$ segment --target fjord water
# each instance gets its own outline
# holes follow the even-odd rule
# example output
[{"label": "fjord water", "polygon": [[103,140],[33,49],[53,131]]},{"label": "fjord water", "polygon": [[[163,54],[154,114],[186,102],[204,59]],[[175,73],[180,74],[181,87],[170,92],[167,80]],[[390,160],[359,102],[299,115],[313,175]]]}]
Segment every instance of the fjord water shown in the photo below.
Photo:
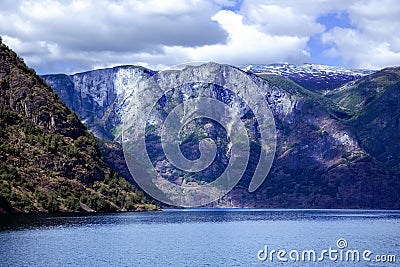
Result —
[{"label": "fjord water", "polygon": [[[400,259],[400,211],[330,210],[254,210],[232,209],[199,209],[195,210],[167,210],[160,212],[103,214],[13,215],[0,215],[0,266],[396,266]],[[267,245],[269,250],[313,250],[319,252],[330,247],[338,250],[337,243],[338,239],[346,239],[348,249],[369,250],[376,254],[396,256],[396,263],[357,262],[336,262],[326,259],[321,262],[279,262],[276,257],[272,260],[260,261],[256,254]]]}]

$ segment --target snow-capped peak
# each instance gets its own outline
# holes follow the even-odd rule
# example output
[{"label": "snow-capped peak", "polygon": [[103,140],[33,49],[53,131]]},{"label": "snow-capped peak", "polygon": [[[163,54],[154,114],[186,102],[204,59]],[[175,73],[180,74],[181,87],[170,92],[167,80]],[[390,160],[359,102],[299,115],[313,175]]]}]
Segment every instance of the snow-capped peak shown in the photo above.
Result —
[{"label": "snow-capped peak", "polygon": [[326,93],[334,89],[343,85],[348,82],[357,80],[376,71],[363,69],[351,69],[315,64],[305,64],[299,65],[284,63],[279,64],[262,64],[242,65],[238,67],[247,72],[258,74],[271,75],[277,75],[288,78],[296,82],[306,88],[317,92]]}]

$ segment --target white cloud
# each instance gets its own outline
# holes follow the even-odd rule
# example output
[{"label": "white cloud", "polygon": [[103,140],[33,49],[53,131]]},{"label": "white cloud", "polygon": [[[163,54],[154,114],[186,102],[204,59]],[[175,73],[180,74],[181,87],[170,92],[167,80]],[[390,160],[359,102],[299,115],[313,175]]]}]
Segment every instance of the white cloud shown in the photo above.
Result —
[{"label": "white cloud", "polygon": [[395,65],[400,65],[400,34],[399,30],[400,26],[400,6],[398,0],[372,0],[368,1],[358,1],[348,7],[347,11],[351,22],[354,28],[346,28],[336,27],[322,35],[322,41],[331,47],[325,52],[329,56],[343,58],[343,63],[348,66],[360,68],[373,68],[378,69]]},{"label": "white cloud", "polygon": [[306,14],[298,13],[293,7],[287,6],[259,4],[259,6],[250,8],[249,9],[246,15],[248,24],[257,24],[258,29],[266,33],[280,36],[281,35],[286,35],[303,37],[307,37],[313,34],[323,32],[325,28],[323,25],[315,22],[315,16],[310,16]]},{"label": "white cloud", "polygon": [[[244,0],[238,10],[230,11],[221,8],[237,6],[237,2],[230,0],[121,0],[115,1],[97,0],[71,0],[67,1],[33,0],[2,0],[0,4],[0,34],[5,42],[22,56],[30,66],[35,68],[40,73],[63,72],[67,73],[123,64],[142,64],[154,69],[189,61],[213,61],[234,64],[289,62],[300,63],[312,60],[314,51],[308,45],[311,36],[322,34],[322,42],[326,47],[326,56],[342,58],[345,65],[353,67],[379,67],[391,65],[399,65],[400,38],[397,32],[400,26],[398,16],[400,10],[396,0],[349,1],[345,0],[332,1],[296,0]],[[317,20],[321,15],[340,13],[347,13],[353,28],[334,28],[329,30]]]},{"label": "white cloud", "polygon": [[259,63],[288,61],[295,62],[304,62],[307,58],[302,49],[306,46],[308,38],[288,35],[276,35],[265,33],[259,30],[257,25],[247,25],[243,23],[243,16],[230,11],[223,10],[218,12],[212,19],[218,22],[221,26],[228,34],[228,41],[224,44],[209,45],[197,48],[182,48],[191,60],[200,61],[205,61],[210,60],[233,64]]}]

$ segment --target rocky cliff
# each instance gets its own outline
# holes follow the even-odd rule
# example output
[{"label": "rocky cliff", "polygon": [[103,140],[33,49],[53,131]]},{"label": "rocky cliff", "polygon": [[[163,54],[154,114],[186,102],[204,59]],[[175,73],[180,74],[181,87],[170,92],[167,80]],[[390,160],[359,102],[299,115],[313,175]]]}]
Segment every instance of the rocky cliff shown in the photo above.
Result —
[{"label": "rocky cliff", "polygon": [[107,139],[115,139],[118,135],[118,127],[121,123],[121,118],[134,91],[136,84],[155,72],[141,67],[133,66],[123,66],[110,69],[105,69],[80,73],[73,75],[57,74],[59,75],[44,75],[43,79],[55,90],[66,105],[77,113],[77,114],[96,136]]}]

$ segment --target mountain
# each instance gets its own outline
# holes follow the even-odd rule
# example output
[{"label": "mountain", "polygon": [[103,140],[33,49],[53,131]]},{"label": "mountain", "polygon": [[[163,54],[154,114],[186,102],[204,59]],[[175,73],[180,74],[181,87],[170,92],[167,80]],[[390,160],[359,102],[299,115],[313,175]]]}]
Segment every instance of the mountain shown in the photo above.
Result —
[{"label": "mountain", "polygon": [[358,80],[359,79],[375,72],[371,70],[357,69],[348,69],[336,67],[314,64],[306,64],[298,65],[285,63],[287,64],[271,64],[265,65],[259,64],[243,66],[238,66],[242,69],[247,72],[256,74],[260,76],[267,75],[276,75],[290,79],[307,89],[315,92],[325,94],[336,88],[340,87],[349,82]]},{"label": "mountain", "polygon": [[67,107],[41,77],[37,76],[34,70],[27,67],[22,59],[0,41],[0,212],[41,212],[76,211],[113,211],[157,209],[155,205],[148,204],[144,195],[110,169],[105,163],[98,148],[95,138],[80,121],[75,113]]},{"label": "mountain", "polygon": [[[336,70],[334,74],[325,73],[324,87],[318,87],[318,75],[322,75],[322,67],[314,68],[306,75],[300,72],[297,77],[312,77],[311,87],[304,87],[282,74],[257,74],[247,71],[246,75],[258,85],[272,112],[276,123],[277,143],[275,158],[269,175],[259,189],[252,193],[248,193],[248,187],[259,156],[259,144],[256,139],[257,133],[254,117],[241,99],[223,88],[235,67],[210,63],[196,67],[169,71],[162,77],[171,84],[190,81],[193,72],[203,75],[217,75],[220,80],[220,85],[206,86],[193,83],[186,83],[173,90],[160,100],[152,116],[151,127],[146,129],[146,147],[153,164],[164,177],[179,184],[209,182],[223,172],[229,155],[229,141],[222,126],[206,119],[196,120],[183,129],[181,151],[188,159],[196,159],[199,155],[199,140],[209,137],[218,141],[217,156],[219,160],[200,173],[184,173],[173,168],[164,157],[160,148],[159,127],[176,104],[196,95],[201,91],[237,110],[248,129],[251,148],[250,161],[241,181],[228,195],[213,205],[220,206],[276,208],[351,208],[400,209],[399,154],[396,143],[399,130],[397,91],[399,78],[393,74],[399,68],[387,69],[377,72],[364,72]],[[97,136],[110,140],[101,143],[101,150],[106,160],[127,179],[131,179],[123,158],[120,145],[111,143],[120,140],[123,115],[128,109],[128,103],[140,103],[143,99],[142,83],[157,72],[135,66],[122,66],[109,69],[98,70],[70,75],[46,75],[42,77],[80,117]],[[356,109],[342,100],[348,90],[364,91],[374,81],[382,91],[368,104]],[[374,105],[381,106],[378,113]],[[383,120],[385,125],[376,126]],[[380,147],[378,142],[386,142]],[[316,69],[320,72],[317,76]]]}]

